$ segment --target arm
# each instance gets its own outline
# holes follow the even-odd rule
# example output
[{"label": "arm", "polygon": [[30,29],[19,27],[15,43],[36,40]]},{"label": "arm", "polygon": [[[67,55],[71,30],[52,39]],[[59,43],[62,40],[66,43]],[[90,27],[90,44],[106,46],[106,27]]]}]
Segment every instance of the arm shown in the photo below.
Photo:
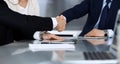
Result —
[{"label": "arm", "polygon": [[19,31],[22,33],[26,34],[26,36],[28,36],[32,37],[35,31],[41,31],[52,30],[53,28],[53,26],[51,18],[45,18],[41,17],[31,16],[22,15],[18,13],[11,11],[8,7],[3,0],[1,1],[0,2],[0,25],[7,27],[9,27],[11,29]]},{"label": "arm", "polygon": [[54,22],[55,24],[55,21],[51,21],[54,19],[52,17],[52,19],[48,17],[40,17],[34,16],[22,15],[18,13],[14,12],[8,8],[8,6],[4,3],[6,2],[0,1],[0,16],[1,14],[0,19],[0,25],[2,25],[6,27],[8,27],[13,30],[16,30],[21,33],[25,35],[25,37],[30,38],[32,38],[34,33],[37,31],[45,31],[52,30],[54,26],[55,27],[62,27],[60,26],[62,22],[58,20],[56,22],[57,22],[57,26],[53,25]]},{"label": "arm", "polygon": [[102,30],[98,29],[94,29],[92,30],[86,34],[85,33],[85,37],[102,37],[106,36],[109,37],[113,37],[114,35],[114,33],[112,29]]},{"label": "arm", "polygon": [[47,30],[52,30],[52,26],[53,27],[51,18],[47,18],[46,16],[46,18],[34,16],[30,16],[22,15],[18,13],[11,11],[7,6],[5,7],[0,8],[0,16],[1,14],[0,19],[0,24],[13,28],[23,28],[21,29],[30,28],[36,30],[44,31]]},{"label": "arm", "polygon": [[66,17],[67,22],[72,21],[70,20],[76,19],[83,16],[89,12],[89,6],[90,8],[89,0],[84,0],[83,2],[75,6],[74,7],[67,10],[62,13],[62,15]]}]

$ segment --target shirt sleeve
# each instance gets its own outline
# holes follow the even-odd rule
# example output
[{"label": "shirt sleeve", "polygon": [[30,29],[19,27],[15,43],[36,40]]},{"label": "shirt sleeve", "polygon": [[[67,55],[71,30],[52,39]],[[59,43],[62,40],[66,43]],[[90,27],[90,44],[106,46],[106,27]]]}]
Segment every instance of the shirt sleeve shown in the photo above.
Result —
[{"label": "shirt sleeve", "polygon": [[54,29],[57,25],[57,21],[56,18],[51,18],[53,23],[53,27]]},{"label": "shirt sleeve", "polygon": [[113,37],[114,35],[114,33],[112,29],[108,29],[107,31],[108,33],[108,37]]}]

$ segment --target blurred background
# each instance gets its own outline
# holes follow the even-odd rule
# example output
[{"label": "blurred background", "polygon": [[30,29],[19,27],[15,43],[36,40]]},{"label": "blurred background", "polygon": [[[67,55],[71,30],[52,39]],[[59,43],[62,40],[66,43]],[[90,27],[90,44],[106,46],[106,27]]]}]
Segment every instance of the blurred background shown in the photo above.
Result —
[{"label": "blurred background", "polygon": [[[39,0],[40,8],[40,15],[44,17],[47,17],[45,16],[50,17],[55,17],[61,13],[62,12],[78,4],[82,2],[84,0]],[[82,30],[83,27],[86,21],[86,19],[87,15],[81,18],[77,19],[76,19],[71,22],[67,24],[66,30]]]}]

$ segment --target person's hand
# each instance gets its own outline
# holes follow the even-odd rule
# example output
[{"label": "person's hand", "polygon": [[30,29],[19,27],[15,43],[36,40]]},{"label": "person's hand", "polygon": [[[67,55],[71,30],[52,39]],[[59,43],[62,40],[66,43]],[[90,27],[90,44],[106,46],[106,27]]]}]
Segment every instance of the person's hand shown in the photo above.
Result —
[{"label": "person's hand", "polygon": [[94,29],[92,30],[83,36],[86,37],[98,37],[96,36],[100,37],[104,37],[105,33],[104,30]]},{"label": "person's hand", "polygon": [[58,24],[57,25],[55,29],[59,32],[63,31],[64,29],[65,31],[66,25],[66,21],[63,15],[59,15],[61,16],[57,16],[56,19]]},{"label": "person's hand", "polygon": [[43,37],[42,35],[43,40],[52,40],[61,41],[65,40],[61,37],[59,36],[54,35],[56,34],[45,33],[44,35],[43,33]]}]

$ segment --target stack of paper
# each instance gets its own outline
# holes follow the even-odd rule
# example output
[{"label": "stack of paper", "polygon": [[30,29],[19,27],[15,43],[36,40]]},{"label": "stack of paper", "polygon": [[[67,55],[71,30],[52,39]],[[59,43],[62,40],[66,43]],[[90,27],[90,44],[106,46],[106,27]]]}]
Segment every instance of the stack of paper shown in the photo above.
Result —
[{"label": "stack of paper", "polygon": [[29,49],[34,52],[37,51],[48,51],[61,50],[75,50],[75,48],[74,44],[29,44]]}]

